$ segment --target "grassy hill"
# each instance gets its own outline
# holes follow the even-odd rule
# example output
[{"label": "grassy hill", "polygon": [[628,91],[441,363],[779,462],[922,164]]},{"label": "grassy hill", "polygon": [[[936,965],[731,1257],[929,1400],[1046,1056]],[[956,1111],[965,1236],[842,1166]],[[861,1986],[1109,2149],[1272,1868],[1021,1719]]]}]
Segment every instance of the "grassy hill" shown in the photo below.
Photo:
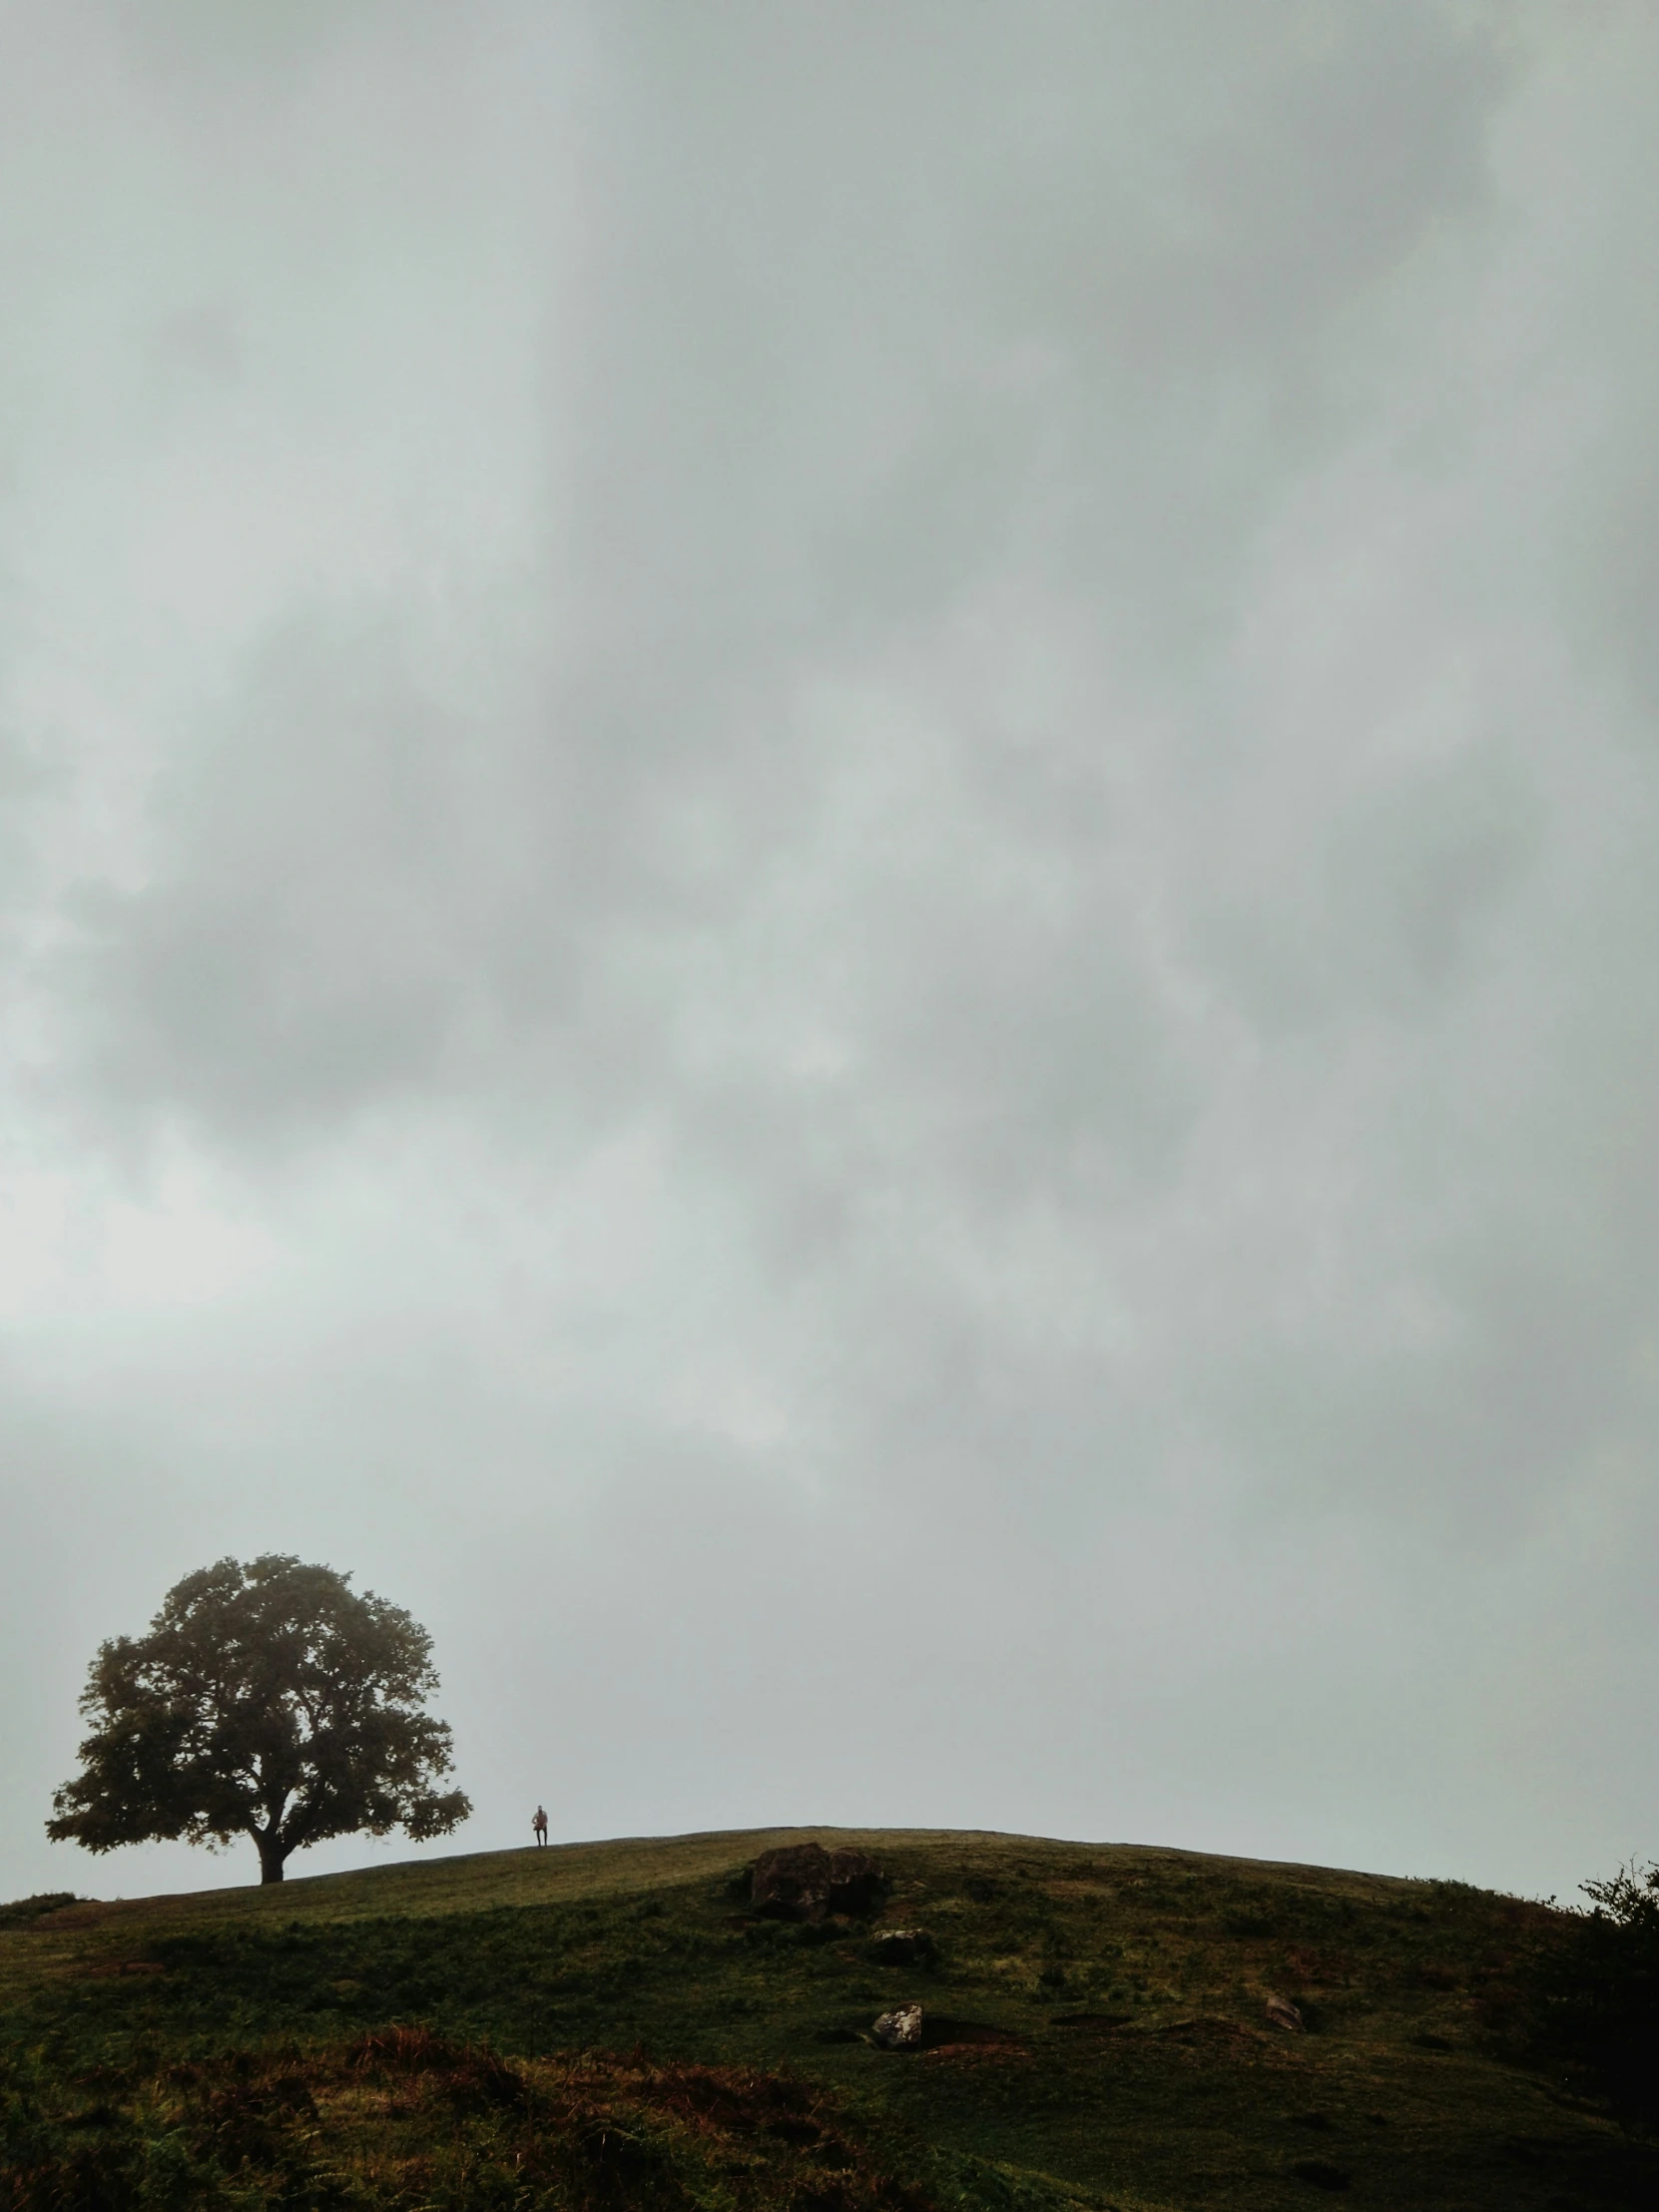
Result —
[{"label": "grassy hill", "polygon": [[[1050,2212],[1067,2205],[1147,2212],[1310,2205],[1327,2196],[1415,2211],[1659,2205],[1659,2160],[1557,2084],[1504,2059],[1517,1974],[1559,1922],[1549,1910],[1466,1888],[1152,1850],[972,1833],[813,1831],[720,1834],[481,1855],[177,1898],[0,1916],[0,2040],[8,2055],[0,2205],[390,2207],[622,2206]],[[751,1917],[744,1870],[761,1850],[810,1836],[871,1852],[889,1879],[869,1922],[796,1926]],[[883,2052],[864,2038],[876,2013],[913,1999],[925,2007],[927,2048]],[[879,1929],[926,1929],[933,1957],[890,1964],[875,1939]],[[1275,2027],[1265,2009],[1274,1995],[1301,2006],[1307,2033]]]}]

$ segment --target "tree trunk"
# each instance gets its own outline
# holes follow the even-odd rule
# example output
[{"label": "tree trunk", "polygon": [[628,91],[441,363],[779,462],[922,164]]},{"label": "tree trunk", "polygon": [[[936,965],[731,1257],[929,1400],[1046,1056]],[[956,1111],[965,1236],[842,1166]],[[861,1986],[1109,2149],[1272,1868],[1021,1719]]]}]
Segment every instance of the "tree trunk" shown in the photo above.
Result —
[{"label": "tree trunk", "polygon": [[281,1882],[284,1878],[285,1849],[281,1842],[274,1836],[257,1836],[256,1840],[260,1855],[262,1871],[262,1886]]}]

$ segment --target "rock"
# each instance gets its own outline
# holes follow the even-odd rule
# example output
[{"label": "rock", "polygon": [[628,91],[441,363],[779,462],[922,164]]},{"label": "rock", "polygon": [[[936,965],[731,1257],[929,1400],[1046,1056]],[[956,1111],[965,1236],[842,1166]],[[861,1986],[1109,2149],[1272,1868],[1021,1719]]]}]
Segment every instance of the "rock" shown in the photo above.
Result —
[{"label": "rock", "polygon": [[751,1899],[754,1910],[774,1918],[821,1922],[831,1914],[857,1915],[867,1911],[883,1882],[876,1862],[853,1850],[827,1851],[818,1842],[766,1852],[756,1860],[751,1876]]},{"label": "rock", "polygon": [[875,2020],[871,2031],[875,2041],[884,2048],[898,2049],[919,2047],[922,2039],[922,2008],[917,2002],[885,2012]]},{"label": "rock", "polygon": [[931,1962],[936,1954],[936,1945],[929,1932],[922,1929],[878,1931],[872,1938],[871,1953],[879,1962],[886,1964],[910,1964]]},{"label": "rock", "polygon": [[1277,2026],[1287,2031],[1300,2032],[1305,2031],[1305,2021],[1299,2008],[1288,2000],[1275,1996],[1268,1999],[1266,2010],[1268,2019]]}]

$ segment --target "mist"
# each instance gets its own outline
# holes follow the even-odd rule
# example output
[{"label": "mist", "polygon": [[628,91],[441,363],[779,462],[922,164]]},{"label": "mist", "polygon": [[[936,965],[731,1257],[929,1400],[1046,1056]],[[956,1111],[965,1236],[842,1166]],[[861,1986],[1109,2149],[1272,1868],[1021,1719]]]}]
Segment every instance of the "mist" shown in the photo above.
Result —
[{"label": "mist", "polygon": [[[1659,1415],[1659,23],[1648,8],[1282,1],[708,6],[0,0],[0,1893],[144,1894],[254,1878],[253,1857],[144,1846],[95,1862],[42,1836],[90,1656],[209,1559],[280,1550],[348,1570],[429,1627],[473,1820],[445,1850],[525,1845],[538,1799],[560,1839],[785,1823],[988,1828],[1164,1844],[1561,1893],[1656,1844],[1653,1440]],[[416,1849],[358,1839],[306,1853],[292,1876]]]}]

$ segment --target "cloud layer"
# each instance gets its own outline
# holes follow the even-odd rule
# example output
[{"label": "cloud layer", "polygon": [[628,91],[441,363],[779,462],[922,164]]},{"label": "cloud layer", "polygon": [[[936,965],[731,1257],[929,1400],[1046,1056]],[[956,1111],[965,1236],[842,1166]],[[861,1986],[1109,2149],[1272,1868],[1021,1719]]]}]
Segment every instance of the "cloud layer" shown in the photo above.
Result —
[{"label": "cloud layer", "polygon": [[6,1462],[4,1888],[186,1885],[207,1870],[177,1851],[66,1872],[37,1825],[74,1752],[73,1692],[98,1637],[140,1625],[176,1575],[227,1549],[324,1556],[412,1607],[436,1632],[480,1847],[515,1839],[539,1796],[567,1834],[819,1819],[1029,1827],[1561,1888],[1652,1843],[1659,1800],[1640,1761],[1652,1628],[1657,1324],[1654,491],[1659,449],[1653,23],[1641,7],[788,6],[117,8],[0,6],[0,803],[6,1108],[0,1154],[0,1447]]}]

